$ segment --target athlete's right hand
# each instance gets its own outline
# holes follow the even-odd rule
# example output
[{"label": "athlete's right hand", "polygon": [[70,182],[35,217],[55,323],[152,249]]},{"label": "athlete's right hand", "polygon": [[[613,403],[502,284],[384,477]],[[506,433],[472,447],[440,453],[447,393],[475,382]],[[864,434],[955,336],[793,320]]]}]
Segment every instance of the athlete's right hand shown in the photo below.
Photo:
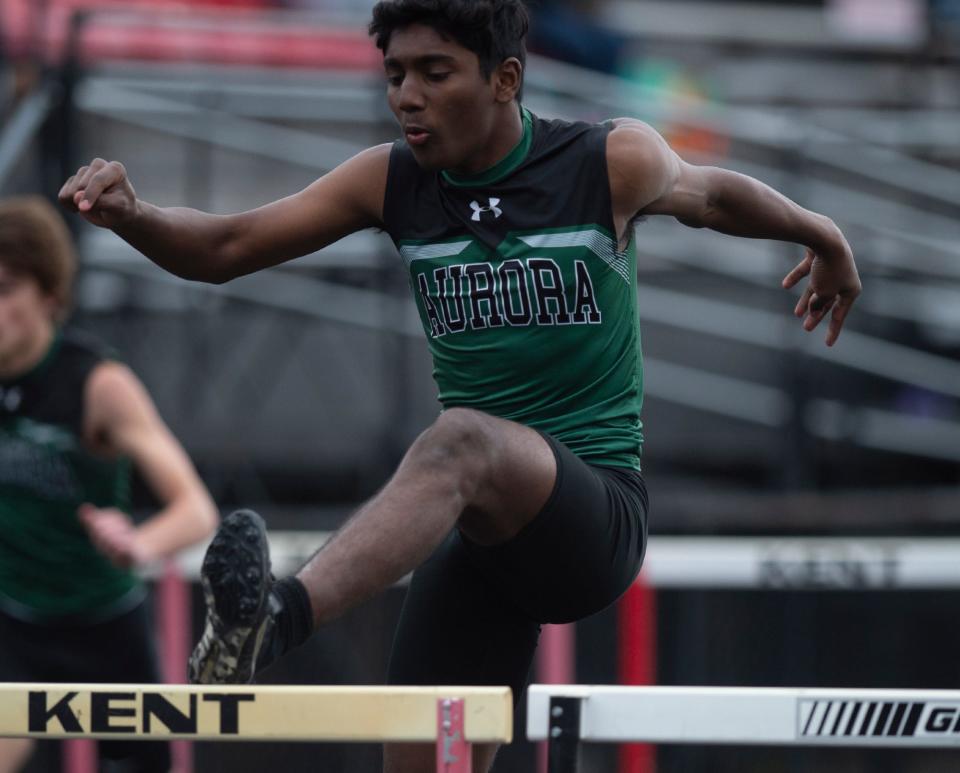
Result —
[{"label": "athlete's right hand", "polygon": [[137,214],[137,197],[123,165],[117,161],[108,162],[96,157],[89,165],[81,167],[76,174],[69,178],[60,190],[58,197],[61,204],[95,225],[106,228],[115,228],[128,222]]}]

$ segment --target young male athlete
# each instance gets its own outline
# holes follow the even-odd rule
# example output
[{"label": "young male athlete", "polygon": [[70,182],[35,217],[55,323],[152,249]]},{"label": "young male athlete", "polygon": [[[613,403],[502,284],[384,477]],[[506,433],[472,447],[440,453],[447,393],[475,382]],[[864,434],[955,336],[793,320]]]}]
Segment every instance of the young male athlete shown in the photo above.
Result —
[{"label": "young male athlete", "polygon": [[[794,311],[809,331],[830,315],[827,343],[833,345],[861,287],[850,249],[832,220],[804,209],[754,179],[727,171],[684,164],[650,126],[625,118],[598,125],[541,120],[520,106],[527,14],[520,0],[388,0],[375,5],[370,31],[384,55],[388,99],[404,139],[362,152],[299,193],[243,214],[216,216],[187,209],[161,209],[138,199],[121,164],[97,159],[66,182],[60,199],[91,222],[111,229],[158,264],[182,277],[218,283],[293,259],[360,229],[381,227],[391,235],[405,264],[430,346],[443,412],[409,449],[391,480],[342,527],[296,576],[271,583],[262,521],[248,510],[228,516],[206,556],[202,579],[208,602],[207,628],[190,661],[194,681],[241,683],[321,625],[415,569],[393,648],[388,679],[394,684],[509,684],[520,698],[542,623],[576,620],[610,605],[628,586],[640,568],[646,539],[647,497],[640,470],[642,376],[637,315],[634,221],[640,214],[670,214],[685,224],[742,236],[790,241],[806,246],[806,256],[782,283],[789,288],[810,277]],[[385,751],[385,769],[396,773],[432,769],[432,750],[396,744]],[[477,749],[477,768],[486,771],[493,749]]]},{"label": "young male athlete", "polygon": [[[199,540],[213,531],[218,518],[212,502],[182,449],[161,420],[140,381],[96,340],[61,326],[68,309],[75,261],[69,232],[55,208],[40,196],[0,200],[0,682],[158,682],[144,587],[131,571]],[[166,743],[102,743],[102,756],[126,759],[124,770],[151,773],[167,772],[170,762]],[[132,461],[163,505],[161,511],[137,526],[127,514]],[[33,750],[30,739],[0,739],[0,773],[17,772]]]}]

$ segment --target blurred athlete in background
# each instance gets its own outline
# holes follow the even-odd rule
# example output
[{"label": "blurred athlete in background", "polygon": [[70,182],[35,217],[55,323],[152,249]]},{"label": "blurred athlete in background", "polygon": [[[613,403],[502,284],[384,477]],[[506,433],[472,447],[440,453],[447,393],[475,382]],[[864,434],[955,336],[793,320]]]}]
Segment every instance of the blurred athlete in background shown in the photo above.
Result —
[{"label": "blurred athlete in background", "polygon": [[[40,196],[0,200],[0,682],[158,682],[152,632],[145,603],[146,589],[134,571],[207,537],[219,521],[214,505],[181,446],[162,421],[141,382],[96,339],[62,327],[69,308],[76,259],[69,233],[58,212]],[[126,759],[124,771],[167,771],[170,764],[167,743],[103,742],[102,756]],[[163,507],[150,519],[135,525],[128,515],[132,463]],[[20,770],[33,749],[30,739],[0,739],[0,773]]]}]

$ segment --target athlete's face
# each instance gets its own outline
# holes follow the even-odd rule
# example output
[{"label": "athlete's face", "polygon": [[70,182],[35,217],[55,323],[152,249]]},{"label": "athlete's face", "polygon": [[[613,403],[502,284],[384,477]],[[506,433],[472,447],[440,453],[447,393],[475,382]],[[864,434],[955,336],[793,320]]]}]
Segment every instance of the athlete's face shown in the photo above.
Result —
[{"label": "athlete's face", "polygon": [[15,362],[36,349],[38,344],[46,339],[52,327],[56,306],[55,300],[44,292],[33,277],[11,272],[0,260],[0,368],[9,363]]},{"label": "athlete's face", "polygon": [[475,53],[444,37],[431,27],[415,24],[393,32],[384,58],[389,104],[417,161],[423,168],[433,170],[445,169],[468,173],[481,171],[495,164],[505,153],[497,140],[503,128],[504,105],[513,103],[520,76],[520,66],[516,59],[509,60],[496,71],[489,80],[484,79]]}]

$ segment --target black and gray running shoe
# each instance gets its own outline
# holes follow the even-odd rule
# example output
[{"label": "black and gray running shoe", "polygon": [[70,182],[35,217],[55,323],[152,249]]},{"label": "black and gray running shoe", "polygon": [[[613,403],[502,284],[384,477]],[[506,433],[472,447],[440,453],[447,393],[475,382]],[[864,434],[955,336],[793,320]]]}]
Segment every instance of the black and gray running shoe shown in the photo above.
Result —
[{"label": "black and gray running shoe", "polygon": [[273,582],[270,572],[269,548],[263,519],[252,510],[239,510],[226,516],[206,553],[201,570],[201,581],[206,607],[206,618],[204,631],[189,660],[188,674],[190,682],[196,684],[244,684],[252,682],[255,672],[259,670],[258,659],[262,648],[269,645],[282,604],[271,590]]}]

